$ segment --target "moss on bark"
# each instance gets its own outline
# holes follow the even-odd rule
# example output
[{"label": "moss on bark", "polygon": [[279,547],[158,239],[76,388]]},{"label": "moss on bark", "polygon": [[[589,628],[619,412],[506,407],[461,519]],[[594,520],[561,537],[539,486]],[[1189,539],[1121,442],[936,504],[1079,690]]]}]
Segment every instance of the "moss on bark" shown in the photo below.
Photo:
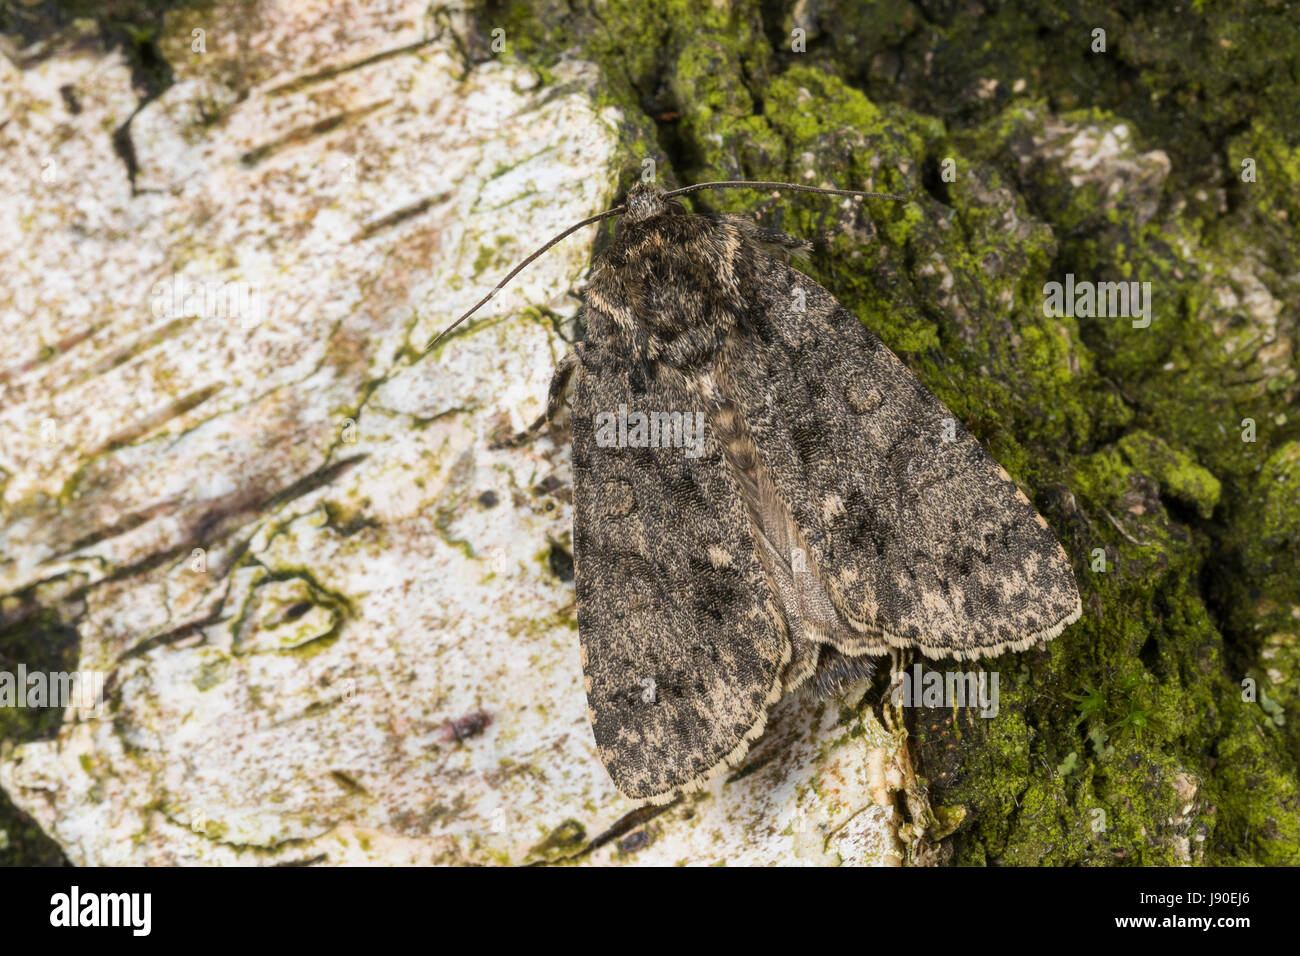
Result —
[{"label": "moss on bark", "polygon": [[[967,811],[950,844],[954,863],[1300,863],[1300,741],[1293,716],[1300,651],[1300,429],[1295,368],[1300,151],[1287,112],[1299,97],[1300,26],[1277,4],[1227,3],[1139,14],[1123,3],[1069,3],[1035,14],[943,3],[558,3],[539,0],[478,6],[481,35],[503,26],[511,55],[543,68],[567,54],[591,58],[605,70],[609,101],[625,110],[626,188],[650,157],[663,180],[776,179],[911,193],[909,205],[869,202],[856,213],[824,198],[771,197],[742,191],[705,195],[697,208],[755,214],[766,224],[806,238],[831,233],[806,268],[886,341],[1024,486],[1073,556],[1085,617],[1047,648],[987,662],[1001,674],[1001,713],[992,720],[921,710],[913,728],[934,805]],[[1151,282],[1149,326],[1120,317],[1048,317],[1044,286],[1069,274],[1094,282]],[[1107,52],[1092,52],[1096,28],[1107,30]],[[795,30],[803,30],[807,52],[794,51]]]}]

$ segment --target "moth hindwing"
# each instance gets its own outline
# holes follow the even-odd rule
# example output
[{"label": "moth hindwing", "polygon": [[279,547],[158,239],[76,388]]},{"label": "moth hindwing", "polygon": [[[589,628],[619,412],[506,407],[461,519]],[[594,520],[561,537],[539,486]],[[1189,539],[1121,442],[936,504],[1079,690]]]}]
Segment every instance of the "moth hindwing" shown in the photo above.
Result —
[{"label": "moth hindwing", "polygon": [[806,684],[834,692],[871,672],[871,660],[893,648],[912,648],[931,658],[977,658],[1020,649],[1055,636],[1080,616],[1080,600],[1068,559],[1042,519],[1003,469],[873,333],[813,280],[765,253],[742,223],[688,214],[656,186],[633,187],[615,239],[594,261],[587,302],[587,339],[558,369],[549,408],[556,409],[573,374],[574,559],[584,683],[598,752],[619,790],[633,798],[662,803],[742,758],[780,696]]}]

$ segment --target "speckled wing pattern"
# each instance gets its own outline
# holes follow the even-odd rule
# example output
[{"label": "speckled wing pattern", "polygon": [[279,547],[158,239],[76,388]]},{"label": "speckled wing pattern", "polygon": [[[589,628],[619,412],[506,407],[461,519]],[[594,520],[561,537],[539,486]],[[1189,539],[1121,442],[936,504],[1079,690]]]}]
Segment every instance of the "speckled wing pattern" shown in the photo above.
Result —
[{"label": "speckled wing pattern", "polygon": [[728,393],[739,409],[780,498],[788,506],[807,546],[810,573],[818,573],[851,630],[830,640],[842,653],[871,653],[881,640],[893,647],[918,649],[928,657],[976,658],[1024,648],[1057,635],[1080,616],[1081,604],[1068,558],[1044,521],[1006,472],[875,335],[819,285],[794,269],[770,259],[766,282],[755,288],[750,331],[727,355]]},{"label": "speckled wing pattern", "polygon": [[[1004,471],[879,340],[814,281],[762,251],[746,223],[689,215],[654,186],[634,187],[615,242],[597,258],[588,295],[587,340],[577,354],[573,409],[575,579],[585,688],[599,755],[623,794],[659,803],[742,758],[779,695],[807,685],[834,693],[871,673],[871,658],[898,648],[916,648],[929,657],[977,658],[1051,639],[1080,615],[1080,602],[1068,560],[1046,524]],[[677,447],[608,447],[597,440],[597,416],[625,411],[704,412],[708,424],[698,458]]]},{"label": "speckled wing pattern", "polygon": [[706,779],[717,768],[736,761],[763,728],[769,706],[781,695],[780,674],[789,654],[788,639],[754,548],[737,486],[714,441],[707,441],[700,457],[689,458],[681,447],[598,447],[593,423],[597,414],[627,406],[628,412],[689,409],[700,404],[667,382],[637,381],[624,356],[595,344],[587,349],[573,395],[574,525],[575,580],[585,689],[599,756],[624,795],[657,802]]}]

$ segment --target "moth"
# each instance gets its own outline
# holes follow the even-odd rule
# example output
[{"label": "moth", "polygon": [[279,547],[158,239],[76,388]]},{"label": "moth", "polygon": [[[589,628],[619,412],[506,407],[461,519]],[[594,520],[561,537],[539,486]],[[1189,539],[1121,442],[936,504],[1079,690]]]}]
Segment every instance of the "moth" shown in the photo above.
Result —
[{"label": "moth", "polygon": [[[571,227],[523,262],[500,286],[560,238],[604,217],[621,214],[614,240],[593,261],[586,299],[586,337],[557,365],[544,413],[518,440],[537,434],[559,412],[571,384],[574,573],[584,686],[598,754],[620,792],[641,802],[664,803],[742,759],[780,697],[804,687],[835,694],[872,674],[873,658],[910,648],[929,658],[975,659],[1020,650],[1055,637],[1082,612],[1070,561],[1042,518],[1007,473],[949,411],[860,320],[778,252],[805,244],[737,218],[689,214],[675,197],[695,189],[742,185],[858,196],[882,195],[772,183],[703,184],[672,192],[639,182],[621,206]],[[687,443],[686,428],[702,421],[704,434]]]}]

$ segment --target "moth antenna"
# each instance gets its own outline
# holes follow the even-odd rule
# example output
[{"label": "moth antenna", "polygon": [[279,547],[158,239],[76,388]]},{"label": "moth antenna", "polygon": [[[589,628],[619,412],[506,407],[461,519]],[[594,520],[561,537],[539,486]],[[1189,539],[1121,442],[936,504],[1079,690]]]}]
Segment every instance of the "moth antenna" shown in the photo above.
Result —
[{"label": "moth antenna", "polygon": [[533,261],[542,255],[552,247],[573,233],[585,227],[615,215],[620,215],[626,211],[626,205],[620,205],[584,220],[562,231],[528,256],[506,275],[495,287],[455,321],[436,336],[425,347],[422,354],[429,352],[442,339],[461,324],[481,307],[497,295],[507,283]]},{"label": "moth antenna", "polygon": [[[578,230],[607,218],[627,212],[627,205],[620,205],[584,220],[566,229],[551,239],[527,257],[513,269],[488,293],[428,343],[422,352],[427,353],[440,341],[500,292],[503,287],[526,267],[556,244]],[[905,195],[855,190],[845,190],[771,181],[719,181],[692,185],[664,193],[663,198],[670,198],[706,189],[741,188],[775,189],[852,197],[880,198],[906,202],[909,198]]]},{"label": "moth antenna", "polygon": [[741,188],[774,189],[853,197],[880,198],[898,201],[908,201],[908,195],[855,190],[846,190],[772,181],[719,181],[691,185],[665,193],[663,198],[670,198],[705,189]]}]

